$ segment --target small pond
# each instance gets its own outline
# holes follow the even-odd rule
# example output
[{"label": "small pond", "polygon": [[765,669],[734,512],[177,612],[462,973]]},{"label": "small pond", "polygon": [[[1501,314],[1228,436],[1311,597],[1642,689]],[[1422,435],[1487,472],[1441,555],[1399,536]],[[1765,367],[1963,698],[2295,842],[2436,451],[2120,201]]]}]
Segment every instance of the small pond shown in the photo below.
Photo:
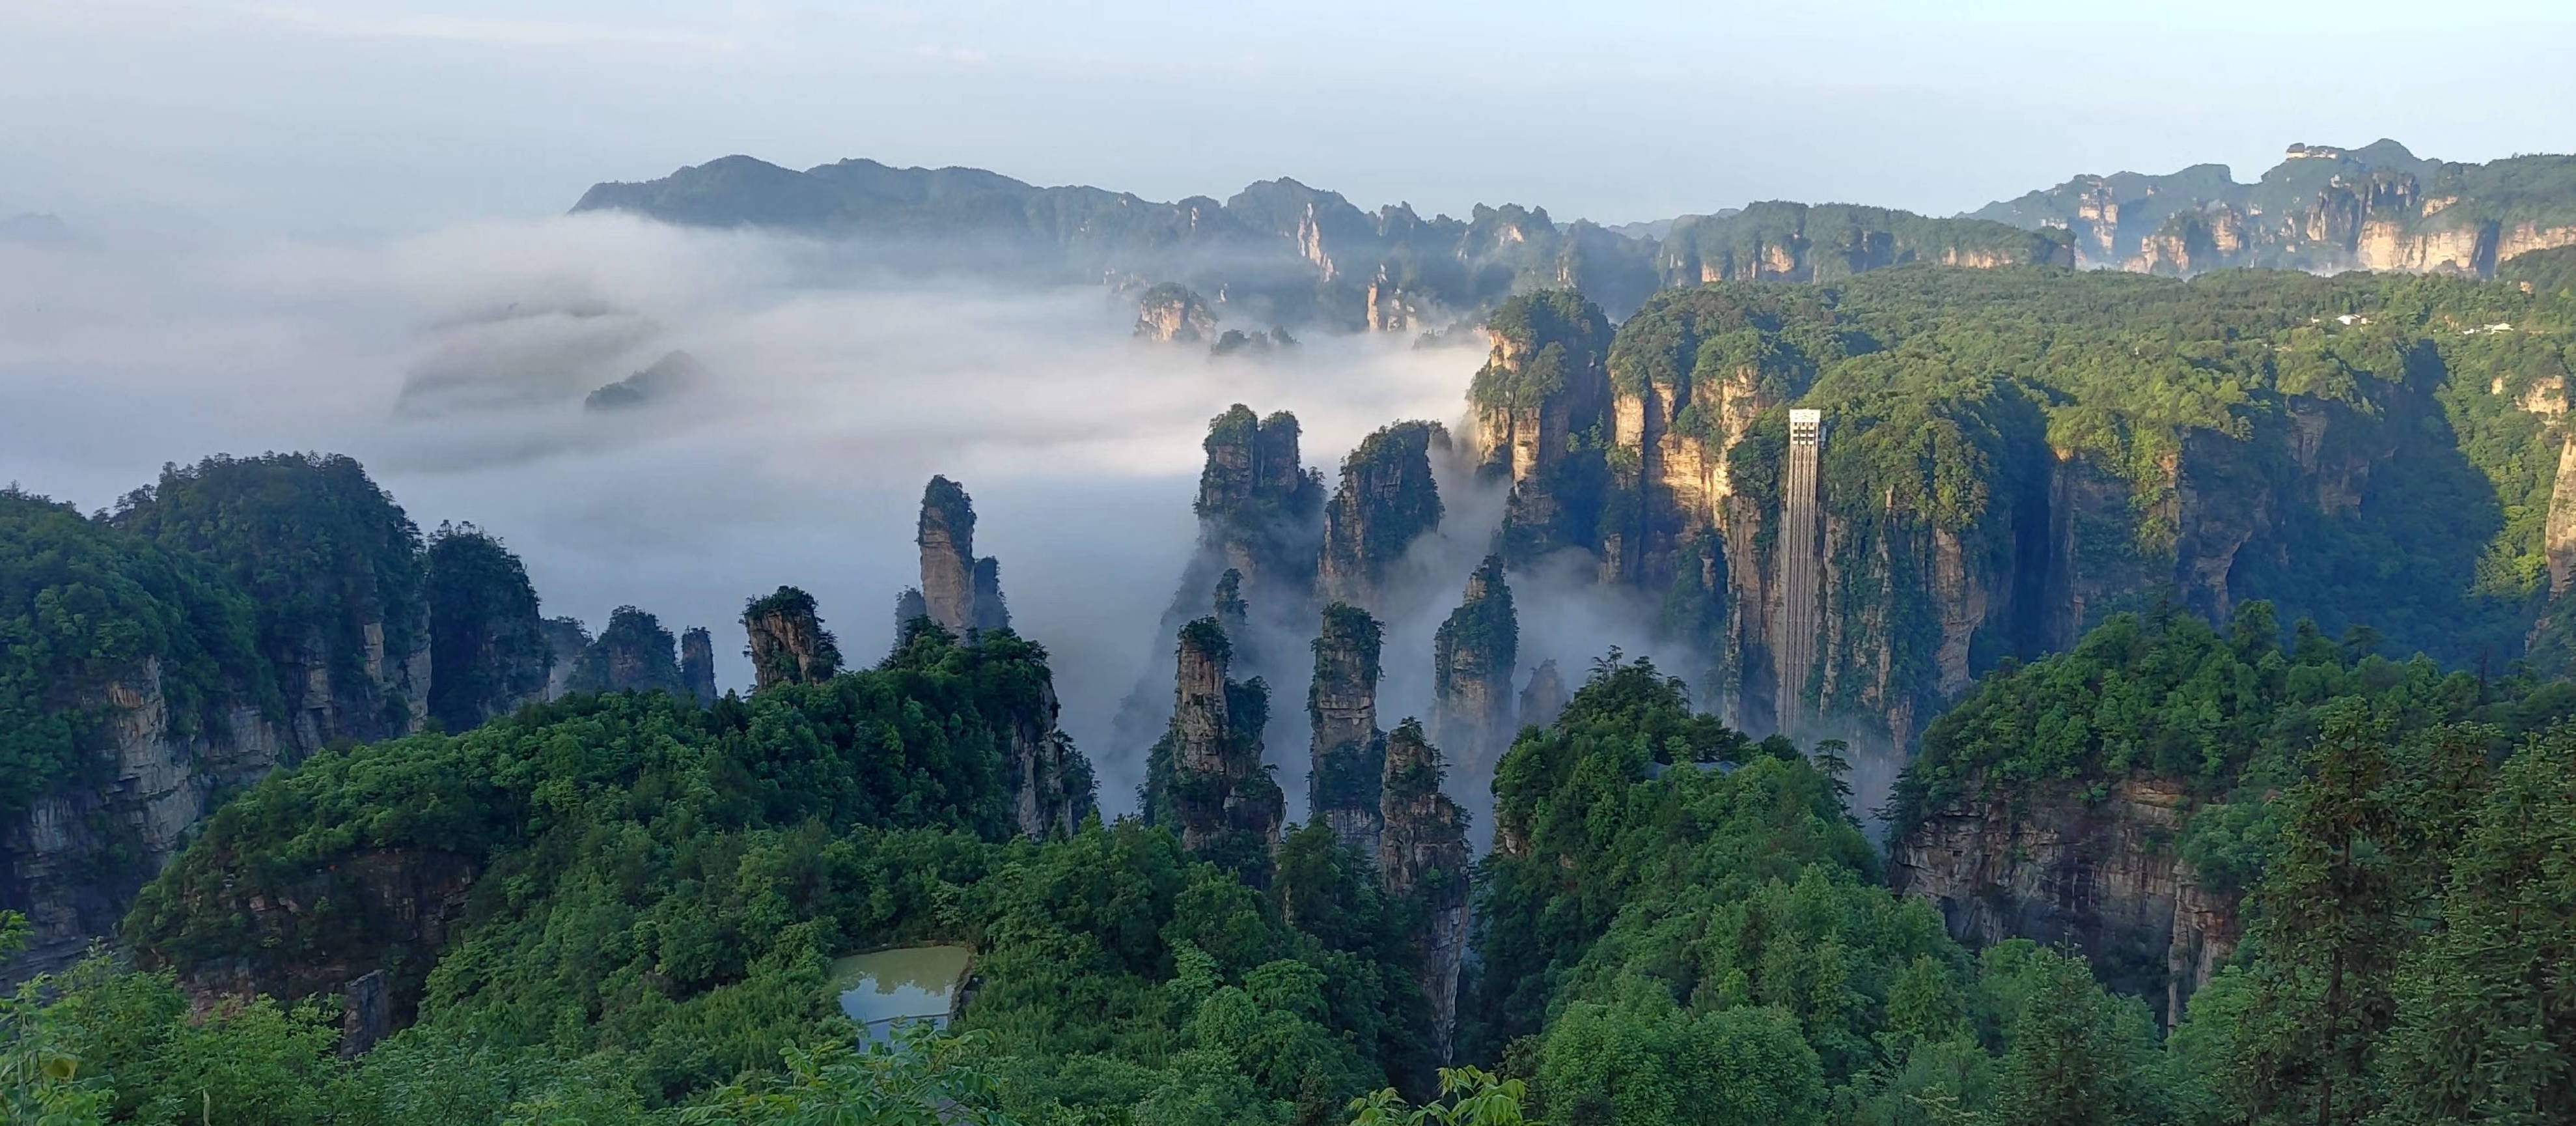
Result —
[{"label": "small pond", "polygon": [[870,1040],[887,1041],[896,1025],[926,1019],[936,1027],[944,1026],[969,959],[970,949],[961,945],[934,945],[890,949],[835,959],[829,988],[837,995],[842,1012],[864,1027]]}]

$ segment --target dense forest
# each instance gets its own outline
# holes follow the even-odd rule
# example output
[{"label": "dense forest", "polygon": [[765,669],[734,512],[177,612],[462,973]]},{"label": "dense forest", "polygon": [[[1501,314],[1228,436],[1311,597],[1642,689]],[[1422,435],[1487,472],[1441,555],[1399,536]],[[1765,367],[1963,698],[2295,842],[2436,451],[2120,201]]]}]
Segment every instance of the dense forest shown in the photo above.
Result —
[{"label": "dense forest", "polygon": [[[1045,679],[1043,651],[1004,634],[965,646],[930,628],[876,667],[703,708],[664,692],[576,696],[458,735],[429,734],[319,755],[229,804],[127,922],[141,969],[95,959],[7,1004],[13,1111],[27,1121],[913,1121],[969,1111],[983,1122],[1336,1122],[1401,1112],[1406,1097],[1560,1123],[2560,1122],[2568,1110],[2576,931],[2576,735],[2553,724],[2576,704],[2566,685],[2492,681],[2368,655],[2299,627],[2285,648],[2265,606],[2250,606],[2222,634],[2184,614],[2114,618],[2073,651],[1991,679],[1931,734],[1912,802],[1969,769],[2031,776],[2176,770],[2220,796],[2187,848],[2229,851],[2252,891],[2250,941],[2168,1032],[2141,1000],[2107,991],[2078,951],[2020,940],[1963,948],[1926,903],[1887,890],[1879,856],[1844,805],[1836,749],[1752,739],[1694,711],[1682,686],[1646,662],[1604,658],[1556,724],[1523,732],[1498,778],[1494,850],[1476,873],[1477,949],[1464,1017],[1451,1103],[1439,1102],[1397,905],[1329,830],[1291,831],[1265,892],[1133,819],[1030,842],[998,816],[994,720]],[[950,1029],[854,1050],[823,985],[837,951],[930,938],[977,949],[974,994]],[[295,966],[393,965],[407,1026],[353,1061],[337,1052],[346,1024],[327,999],[191,1002],[209,982],[246,978],[295,994]],[[444,881],[463,887],[417,914],[365,909]],[[2044,751],[2003,725],[2015,715],[2069,732]]]}]

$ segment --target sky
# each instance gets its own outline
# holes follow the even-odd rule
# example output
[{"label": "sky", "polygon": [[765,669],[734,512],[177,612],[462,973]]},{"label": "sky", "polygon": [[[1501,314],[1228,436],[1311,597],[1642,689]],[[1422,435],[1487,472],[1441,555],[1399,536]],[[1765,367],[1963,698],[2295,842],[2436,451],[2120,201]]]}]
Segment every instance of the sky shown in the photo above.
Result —
[{"label": "sky", "polygon": [[2358,145],[2385,135],[2447,160],[2576,149],[2576,68],[2565,64],[2576,7],[2561,0],[2499,0],[2440,9],[2381,0],[2074,5],[2016,0],[1571,4],[1520,0],[1191,4],[1160,0],[823,4],[793,0],[467,0],[436,4],[380,0],[0,0],[0,213],[51,212],[77,224],[311,238],[420,232],[459,222],[559,215],[594,181],[644,179],[735,152],[798,168],[856,155],[904,164],[981,166],[1040,183],[1088,183],[1166,200],[1287,174],[1367,206],[1406,200],[1428,213],[1512,201],[1606,222],[1654,219],[1770,198],[1864,202],[1949,214],[2086,172],[2157,171],[2218,160],[2249,180],[2293,141]]}]

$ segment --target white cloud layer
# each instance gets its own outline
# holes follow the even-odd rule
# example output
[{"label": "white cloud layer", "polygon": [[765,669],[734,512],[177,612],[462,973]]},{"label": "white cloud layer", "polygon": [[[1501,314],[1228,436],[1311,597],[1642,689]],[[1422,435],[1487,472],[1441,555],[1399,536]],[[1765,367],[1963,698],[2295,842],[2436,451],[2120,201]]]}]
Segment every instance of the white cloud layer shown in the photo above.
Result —
[{"label": "white cloud layer", "polygon": [[[762,236],[684,231],[609,215],[467,226],[391,243],[182,245],[107,237],[63,248],[0,244],[0,479],[95,509],[153,478],[162,462],[272,450],[325,450],[356,455],[421,525],[470,520],[499,535],[525,559],[547,610],[599,624],[623,602],[716,632],[723,681],[748,681],[736,618],[743,600],[789,583],[810,589],[853,660],[870,660],[890,642],[892,596],[916,577],[913,525],[921,484],[935,472],[963,481],[977,501],[979,553],[997,555],[1018,625],[1053,650],[1070,729],[1098,755],[1109,712],[1162,640],[1153,635],[1196,534],[1190,511],[1206,421],[1236,400],[1299,414],[1309,462],[1327,470],[1364,433],[1397,418],[1454,416],[1479,356],[1458,350],[1413,351],[1401,340],[1320,337],[1286,360],[1210,361],[1199,348],[1150,346],[1127,337],[1133,308],[1092,289],[1030,293],[878,276],[857,284],[831,246]],[[584,410],[583,395],[678,348],[702,361],[705,379],[675,399],[616,415]]]}]

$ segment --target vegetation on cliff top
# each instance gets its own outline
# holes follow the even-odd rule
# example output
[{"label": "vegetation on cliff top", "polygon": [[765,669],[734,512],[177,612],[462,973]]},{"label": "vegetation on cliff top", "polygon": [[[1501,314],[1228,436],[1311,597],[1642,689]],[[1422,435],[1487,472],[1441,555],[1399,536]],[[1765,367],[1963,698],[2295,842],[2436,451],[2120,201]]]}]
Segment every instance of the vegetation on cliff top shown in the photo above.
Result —
[{"label": "vegetation on cliff top", "polygon": [[[250,458],[216,456],[189,467],[165,466],[159,481],[120,499],[112,522],[169,550],[195,556],[220,568],[254,605],[261,651],[276,665],[298,665],[315,639],[328,646],[334,695],[363,700],[377,693],[366,683],[367,624],[379,626],[382,652],[396,662],[427,647],[422,533],[354,459],[339,455],[274,453]],[[413,718],[400,698],[386,698],[384,715],[358,718],[355,732],[401,732]]]},{"label": "vegetation on cliff top", "polygon": [[430,537],[425,560],[433,677],[427,700],[430,716],[451,731],[464,731],[543,693],[552,660],[537,596],[520,560],[495,538],[472,526],[441,525]]},{"label": "vegetation on cliff top", "polygon": [[9,816],[91,765],[89,739],[113,711],[104,694],[110,682],[128,681],[153,660],[171,723],[181,733],[205,733],[230,707],[245,706],[274,715],[281,709],[270,667],[260,658],[252,604],[211,567],[111,525],[85,518],[76,509],[12,489],[0,489],[0,816]]}]

